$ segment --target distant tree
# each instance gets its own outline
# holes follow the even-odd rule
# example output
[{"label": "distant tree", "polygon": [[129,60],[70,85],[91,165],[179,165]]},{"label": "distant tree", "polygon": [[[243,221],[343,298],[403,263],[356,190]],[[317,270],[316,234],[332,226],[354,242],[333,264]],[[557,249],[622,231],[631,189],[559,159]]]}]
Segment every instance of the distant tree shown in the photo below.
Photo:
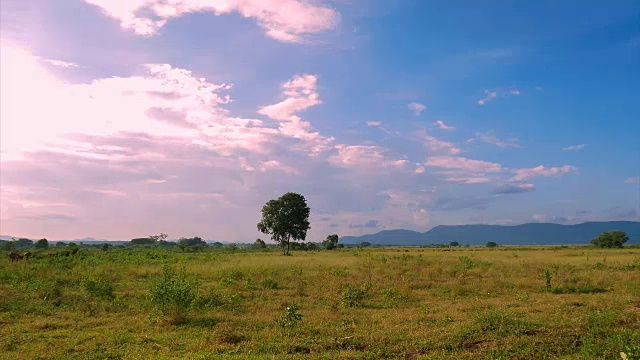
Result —
[{"label": "distant tree", "polygon": [[179,239],[178,244],[179,248],[181,246],[187,247],[198,246],[206,246],[207,244],[201,237],[185,238],[184,237]]},{"label": "distant tree", "polygon": [[450,242],[449,246],[452,247],[458,247],[460,246],[458,242],[452,241],[454,242]]},{"label": "distant tree", "polygon": [[34,243],[32,240],[24,238],[20,238],[14,241],[16,250],[17,249],[20,248],[29,248],[33,247]]},{"label": "distant tree", "polygon": [[227,248],[231,251],[234,252],[239,249],[238,248],[238,247],[236,243],[233,243],[229,244],[225,247]]},{"label": "distant tree", "polygon": [[152,239],[148,237],[146,238],[135,238],[130,241],[130,245],[151,245],[155,243],[156,242]]},{"label": "distant tree", "polygon": [[215,242],[210,246],[217,247],[223,247],[223,244],[220,242]]},{"label": "distant tree", "polygon": [[324,248],[328,250],[332,250],[336,248],[337,244],[338,244],[339,238],[337,234],[332,234],[327,236],[326,240],[324,240],[322,244],[323,244]]},{"label": "distant tree", "polygon": [[464,246],[465,248],[469,248],[470,246],[470,244],[465,244]]},{"label": "distant tree", "polygon": [[15,250],[15,241],[0,240],[0,250],[5,251],[11,251]]},{"label": "distant tree", "polygon": [[313,242],[309,242],[308,244],[307,242],[307,250],[311,251],[316,250],[319,248],[318,244]]},{"label": "distant tree", "polygon": [[265,248],[267,247],[266,243],[261,239],[259,238],[257,239],[256,239],[253,245],[254,248],[261,249]]},{"label": "distant tree", "polygon": [[360,243],[359,244],[358,246],[363,248],[368,247],[372,246],[371,245],[371,243],[365,241]]},{"label": "distant tree", "polygon": [[597,237],[591,240],[591,244],[601,248],[622,248],[624,243],[626,243],[629,239],[628,235],[623,231],[618,231],[614,231],[604,232]]},{"label": "distant tree", "polygon": [[74,255],[79,251],[79,247],[77,243],[72,242],[70,243],[69,243],[67,247],[69,248],[71,254]]},{"label": "distant tree", "polygon": [[336,247],[337,249],[341,249],[345,247],[344,244],[337,244]]},{"label": "distant tree", "polygon": [[160,246],[165,247],[172,247],[177,245],[177,243],[172,241],[160,240],[159,240],[157,244]]},{"label": "distant tree", "polygon": [[486,247],[491,248],[497,247],[498,245],[497,243],[490,241],[492,242],[487,242]]},{"label": "distant tree", "polygon": [[103,243],[101,246],[101,250],[106,251],[108,251],[110,246],[110,244],[108,243]]},{"label": "distant tree", "polygon": [[44,238],[37,241],[34,246],[37,249],[47,249],[49,248],[49,244],[47,239],[45,238]]},{"label": "distant tree", "polygon": [[262,215],[262,219],[257,225],[259,231],[265,234],[269,234],[273,240],[281,245],[285,255],[289,255],[290,241],[304,241],[310,226],[309,219],[310,213],[310,209],[307,205],[306,200],[302,195],[295,193],[289,192],[277,199],[271,200],[265,204],[261,211]]}]

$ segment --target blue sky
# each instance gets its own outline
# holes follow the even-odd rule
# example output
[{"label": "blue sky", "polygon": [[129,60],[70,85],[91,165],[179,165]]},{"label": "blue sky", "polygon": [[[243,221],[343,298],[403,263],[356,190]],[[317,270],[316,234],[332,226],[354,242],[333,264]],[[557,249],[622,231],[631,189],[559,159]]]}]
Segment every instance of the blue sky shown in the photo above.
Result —
[{"label": "blue sky", "polygon": [[123,0],[5,1],[2,7],[2,132],[0,233],[54,239],[90,236],[116,240],[167,232],[171,237],[198,236],[213,240],[248,241],[259,236],[255,226],[263,203],[290,190],[306,195],[313,212],[310,240],[320,240],[330,233],[357,235],[398,227],[423,231],[440,224],[554,222],[567,224],[598,220],[640,220],[640,203],[640,4],[636,1],[547,1],[529,2],[317,0],[188,0],[131,2]]}]

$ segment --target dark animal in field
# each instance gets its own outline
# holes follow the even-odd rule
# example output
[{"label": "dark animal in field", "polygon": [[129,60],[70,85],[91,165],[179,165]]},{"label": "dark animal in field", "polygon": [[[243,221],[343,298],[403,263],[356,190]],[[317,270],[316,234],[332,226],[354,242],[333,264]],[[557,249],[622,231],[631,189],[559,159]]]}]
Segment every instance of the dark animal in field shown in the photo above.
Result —
[{"label": "dark animal in field", "polygon": [[29,252],[25,252],[23,255],[24,258],[28,260],[29,259],[33,256],[33,253]]},{"label": "dark animal in field", "polygon": [[11,262],[19,261],[23,259],[24,257],[25,256],[18,254],[20,253],[12,252],[9,255]]}]

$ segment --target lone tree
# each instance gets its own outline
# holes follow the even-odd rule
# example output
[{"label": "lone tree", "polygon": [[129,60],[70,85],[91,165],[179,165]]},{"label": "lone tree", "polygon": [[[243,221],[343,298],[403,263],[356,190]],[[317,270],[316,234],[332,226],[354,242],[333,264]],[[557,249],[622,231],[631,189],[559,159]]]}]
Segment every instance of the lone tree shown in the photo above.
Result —
[{"label": "lone tree", "polygon": [[48,249],[49,245],[48,240],[45,238],[44,238],[37,241],[34,246],[37,249]]},{"label": "lone tree", "polygon": [[622,248],[624,243],[628,241],[629,239],[628,235],[623,231],[611,231],[607,232],[604,232],[597,237],[591,240],[591,244],[601,248]]},{"label": "lone tree", "polygon": [[486,247],[491,248],[497,247],[498,246],[497,243],[490,241],[491,242],[487,242]]},{"label": "lone tree", "polygon": [[267,247],[266,243],[261,239],[259,238],[257,239],[256,239],[253,245],[254,248],[263,249]]},{"label": "lone tree", "polygon": [[336,234],[332,234],[327,236],[326,240],[323,241],[323,244],[326,250],[331,250],[335,249],[338,243],[339,239],[338,235]]},{"label": "lone tree", "polygon": [[257,225],[258,230],[263,233],[271,235],[272,240],[280,244],[283,248],[283,253],[289,256],[290,241],[305,241],[307,233],[310,227],[309,219],[310,209],[307,205],[306,200],[302,195],[295,193],[289,192],[277,199],[271,200],[264,205],[261,211],[262,215],[262,219]]}]

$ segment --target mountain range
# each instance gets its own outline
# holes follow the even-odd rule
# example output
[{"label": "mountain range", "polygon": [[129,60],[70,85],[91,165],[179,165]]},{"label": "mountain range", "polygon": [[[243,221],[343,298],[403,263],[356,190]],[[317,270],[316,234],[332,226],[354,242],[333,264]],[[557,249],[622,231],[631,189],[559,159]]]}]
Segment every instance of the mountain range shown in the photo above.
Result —
[{"label": "mountain range", "polygon": [[499,225],[461,225],[449,226],[445,225],[437,226],[424,233],[408,230],[385,230],[377,233],[360,236],[345,236],[340,238],[340,243],[347,244],[357,244],[364,242],[380,245],[414,245],[447,244],[454,242],[461,244],[483,245],[490,241],[503,245],[555,245],[588,244],[591,239],[606,231],[617,230],[625,231],[630,238],[629,243],[640,243],[640,222],[626,221],[614,221],[610,222],[589,222],[573,225],[565,225],[550,223],[529,223],[511,226]]}]

